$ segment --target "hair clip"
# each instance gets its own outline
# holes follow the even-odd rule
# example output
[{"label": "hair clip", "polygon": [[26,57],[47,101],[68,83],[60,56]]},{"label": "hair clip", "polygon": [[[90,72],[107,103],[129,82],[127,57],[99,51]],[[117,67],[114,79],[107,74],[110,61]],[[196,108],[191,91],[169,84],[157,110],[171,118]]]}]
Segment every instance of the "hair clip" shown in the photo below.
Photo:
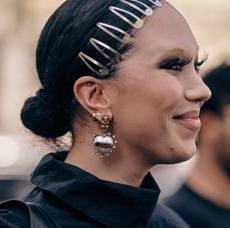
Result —
[{"label": "hair clip", "polygon": [[[111,35],[111,36],[124,44],[128,44],[130,41],[131,40],[131,36],[126,32],[121,29],[111,25],[99,22],[98,21],[97,26],[108,34]],[[116,35],[107,29],[108,28],[110,28],[119,32],[123,34],[123,37],[121,38]]]},{"label": "hair clip", "polygon": [[119,0],[122,2],[129,5],[130,6],[134,8],[143,14],[147,16],[151,16],[153,13],[153,12],[152,8],[145,4],[137,0],[128,0],[131,1],[138,3],[146,8],[147,9],[143,10],[139,7],[134,4],[124,0]]},{"label": "hair clip", "polygon": [[[143,22],[142,19],[141,19],[134,14],[128,11],[117,7],[111,6],[109,9],[115,14],[121,18],[135,28],[137,28],[137,29],[142,27],[143,26]],[[130,15],[131,16],[136,19],[136,22],[134,23],[117,11],[123,12]]]},{"label": "hair clip", "polygon": [[[116,63],[120,62],[122,59],[121,55],[115,50],[106,44],[96,39],[92,38],[91,37],[90,42],[103,56],[104,56],[111,61],[111,62]],[[115,56],[113,57],[111,57],[102,50],[97,44],[101,45],[102,46],[108,50],[115,54]]]},{"label": "hair clip", "polygon": [[[82,59],[82,60],[88,67],[88,68],[98,75],[101,76],[105,76],[109,74],[109,72],[108,68],[98,62],[92,58],[82,52],[79,52],[78,56]],[[99,71],[95,70],[85,59],[89,60],[91,62],[100,68],[102,68]]]},{"label": "hair clip", "polygon": [[162,7],[164,5],[158,0],[149,0],[150,2],[159,7]]},{"label": "hair clip", "polygon": [[[95,48],[106,58],[110,61],[114,63],[118,63],[122,60],[122,56],[118,52],[108,45],[94,38],[90,38],[90,42],[93,46]],[[131,35],[123,30],[119,28],[109,24],[98,22],[96,26],[123,44],[128,44],[131,40]],[[144,23],[143,20],[133,13],[124,9],[112,6],[109,7],[110,11],[132,26],[138,29],[142,27]],[[94,59],[87,55],[80,51],[78,55],[89,69],[101,77],[105,76],[109,74],[109,69]],[[153,9],[149,6],[139,0],[120,0],[120,1],[132,7],[143,14],[150,17],[153,13]],[[147,0],[156,6],[160,7],[164,5],[158,0]],[[129,14],[126,16],[132,17],[137,22],[133,22],[122,14]],[[99,70],[94,69],[89,63],[90,62],[100,68]],[[108,51],[115,55],[112,57],[108,55]],[[145,7],[145,10],[136,5],[139,5]],[[107,53],[105,52],[107,49]],[[133,3],[138,3],[136,4]]]}]

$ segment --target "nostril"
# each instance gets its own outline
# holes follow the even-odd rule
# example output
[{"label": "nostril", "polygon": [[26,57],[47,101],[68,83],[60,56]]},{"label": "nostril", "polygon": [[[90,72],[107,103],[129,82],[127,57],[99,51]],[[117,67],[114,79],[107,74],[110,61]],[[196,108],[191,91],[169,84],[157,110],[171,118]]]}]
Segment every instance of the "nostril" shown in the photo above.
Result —
[{"label": "nostril", "polygon": [[174,119],[180,119],[180,116],[176,116],[174,117],[172,118]]}]

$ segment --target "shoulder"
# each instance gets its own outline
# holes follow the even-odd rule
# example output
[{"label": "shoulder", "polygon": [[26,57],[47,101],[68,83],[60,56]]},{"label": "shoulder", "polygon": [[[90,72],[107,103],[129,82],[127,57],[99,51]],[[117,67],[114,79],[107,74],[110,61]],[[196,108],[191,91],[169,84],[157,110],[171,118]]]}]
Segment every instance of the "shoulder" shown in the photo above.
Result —
[{"label": "shoulder", "polygon": [[178,214],[177,214],[172,210],[165,206],[161,204],[157,204],[157,205],[151,217],[148,228],[189,228],[189,226],[180,218]]},{"label": "shoulder", "polygon": [[3,228],[29,228],[30,226],[30,220],[29,213],[27,208],[24,204],[14,200],[10,200],[12,201],[7,201],[0,204],[0,227]]}]

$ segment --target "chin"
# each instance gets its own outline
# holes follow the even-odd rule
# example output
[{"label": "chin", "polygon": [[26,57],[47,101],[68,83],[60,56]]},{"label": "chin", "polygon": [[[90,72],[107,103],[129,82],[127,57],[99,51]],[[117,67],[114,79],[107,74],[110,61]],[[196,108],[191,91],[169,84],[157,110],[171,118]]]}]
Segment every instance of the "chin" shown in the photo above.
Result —
[{"label": "chin", "polygon": [[197,149],[196,146],[195,142],[193,140],[193,142],[186,146],[186,148],[183,148],[185,149],[181,152],[181,156],[180,157],[179,162],[183,162],[188,160],[192,158],[195,154]]},{"label": "chin", "polygon": [[171,164],[180,163],[186,161],[190,159],[195,155],[196,151],[196,146],[195,141],[188,143],[185,145],[178,146],[170,149],[171,156],[171,160],[167,163],[169,164]]}]

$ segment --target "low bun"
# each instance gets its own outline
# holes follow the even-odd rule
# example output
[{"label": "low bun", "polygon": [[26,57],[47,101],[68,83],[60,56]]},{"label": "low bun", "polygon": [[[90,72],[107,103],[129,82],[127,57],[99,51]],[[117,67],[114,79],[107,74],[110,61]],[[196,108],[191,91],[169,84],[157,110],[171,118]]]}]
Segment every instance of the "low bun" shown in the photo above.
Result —
[{"label": "low bun", "polygon": [[56,108],[55,110],[51,110],[51,108],[47,108],[48,104],[44,104],[44,97],[42,100],[39,96],[35,96],[26,100],[21,112],[21,119],[25,127],[32,131],[35,135],[41,136],[48,139],[49,138],[56,138],[65,134],[70,130],[68,118],[67,118],[65,113],[65,109],[61,107]]}]

